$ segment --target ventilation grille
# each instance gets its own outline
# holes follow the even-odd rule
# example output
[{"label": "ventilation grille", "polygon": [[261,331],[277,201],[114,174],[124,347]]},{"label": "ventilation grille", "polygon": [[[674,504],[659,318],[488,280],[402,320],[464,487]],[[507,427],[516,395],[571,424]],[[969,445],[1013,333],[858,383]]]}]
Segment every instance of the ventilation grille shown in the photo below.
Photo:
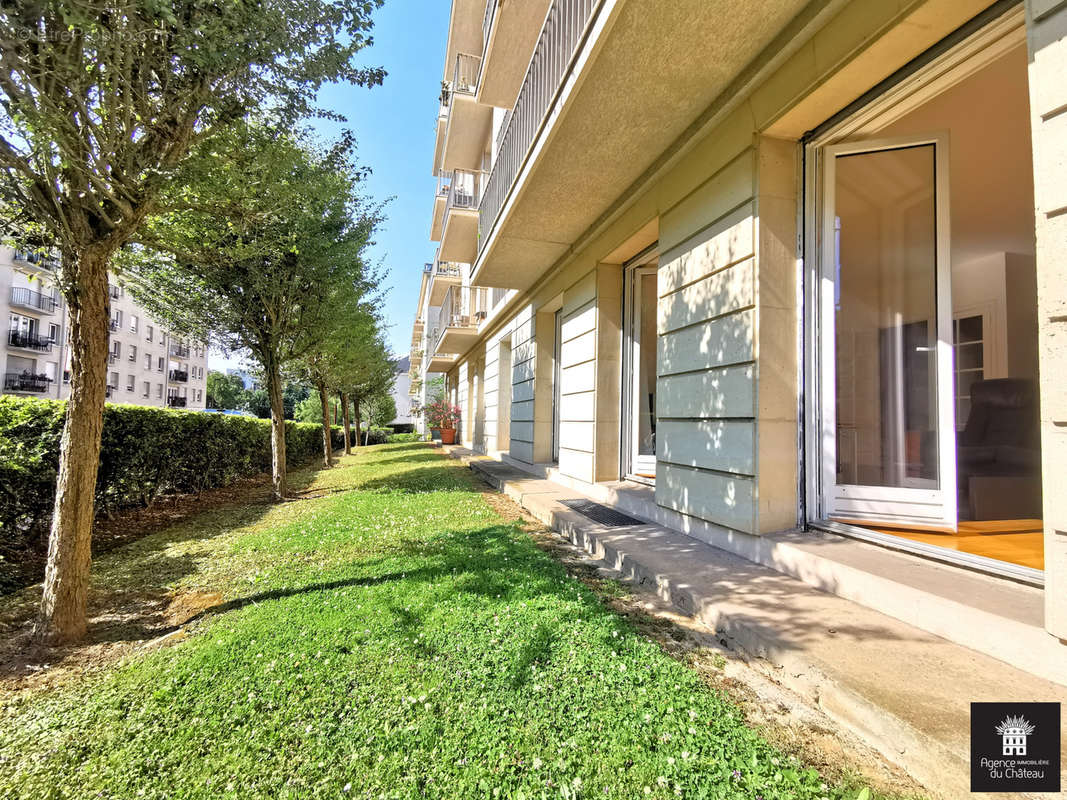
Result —
[{"label": "ventilation grille", "polygon": [[601,504],[586,499],[574,499],[570,500],[559,500],[560,503],[605,527],[622,527],[646,524],[639,520],[621,513]]}]

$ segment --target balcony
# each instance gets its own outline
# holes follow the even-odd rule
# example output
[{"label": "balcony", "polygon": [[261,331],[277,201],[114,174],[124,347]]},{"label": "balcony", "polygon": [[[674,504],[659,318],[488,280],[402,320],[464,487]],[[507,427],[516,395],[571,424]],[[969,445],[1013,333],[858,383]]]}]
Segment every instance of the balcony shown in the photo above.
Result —
[{"label": "balcony", "polygon": [[27,288],[12,287],[10,301],[11,305],[29,309],[49,314],[54,313],[57,307],[57,301],[52,297]]},{"label": "balcony", "polygon": [[450,93],[447,82],[442,82],[442,88],[437,119],[432,173],[435,177],[441,174],[445,135],[447,131]]},{"label": "balcony", "polygon": [[185,408],[187,405],[187,398],[175,395],[167,395],[167,406],[174,408]]},{"label": "balcony", "polygon": [[444,139],[441,166],[444,171],[463,170],[478,170],[482,168],[482,162],[492,127],[493,107],[479,104],[476,94],[481,62],[480,56],[467,53],[458,53],[454,59],[448,97],[449,114]]},{"label": "balcony", "polygon": [[483,23],[483,65],[477,98],[482,105],[511,109],[514,105],[552,0],[524,0],[520,2],[503,2],[488,0]]},{"label": "balcony", "polygon": [[433,348],[434,354],[445,353],[461,355],[473,345],[478,336],[478,326],[487,317],[487,293],[485,289],[476,287],[453,286],[447,290],[441,307],[440,326],[437,340]]},{"label": "balcony", "polygon": [[459,264],[452,263],[435,260],[431,274],[429,288],[429,298],[428,303],[429,307],[436,307],[441,305],[447,290],[453,286],[458,286],[461,281],[461,272]]},{"label": "balcony", "polygon": [[447,372],[453,367],[456,362],[456,356],[452,354],[442,353],[435,353],[428,359],[426,369],[426,374],[437,373],[443,373]]},{"label": "balcony", "polygon": [[189,374],[188,371],[184,370],[171,369],[168,374],[168,380],[172,382],[188,383]]},{"label": "balcony", "polygon": [[110,299],[120,299],[122,295],[122,289],[118,286],[110,283],[108,288],[109,294]]},{"label": "balcony", "polygon": [[45,374],[35,374],[25,371],[21,373],[6,373],[4,377],[4,391],[42,393],[47,392],[52,381]]},{"label": "balcony", "polygon": [[116,318],[112,318],[109,322],[109,331],[116,332],[120,330],[121,326],[119,322]]},{"label": "balcony", "polygon": [[188,345],[172,343],[169,347],[169,354],[174,357],[181,358],[188,358],[190,354],[190,349]]},{"label": "balcony", "polygon": [[440,259],[447,262],[473,263],[477,256],[479,220],[478,204],[481,185],[485,173],[456,170],[453,176],[445,206],[439,255]]},{"label": "balcony", "polygon": [[[727,110],[744,97],[735,90],[748,66],[782,56],[775,40],[807,5],[800,0],[761,4],[757,13],[740,3],[709,3],[703,0],[654,0],[637,6],[605,0],[554,0],[541,30],[512,111],[499,135],[497,153],[479,205],[479,253],[473,269],[472,284],[526,290],[598,223],[635,201],[645,203],[632,231],[655,242],[657,212],[674,205],[692,188],[683,167],[674,167],[677,157],[698,143],[715,109]],[[643,180],[654,175],[658,164],[664,165],[655,196],[642,197]]]},{"label": "balcony", "polygon": [[120,353],[112,350],[109,354],[109,360],[108,358],[110,364],[116,364],[120,359]]},{"label": "balcony", "polygon": [[49,337],[31,333],[26,333],[19,331],[13,330],[9,331],[8,342],[9,346],[39,352],[51,352],[55,342]]},{"label": "balcony", "polygon": [[13,261],[23,267],[53,271],[59,268],[59,261],[55,257],[34,251],[16,250],[13,255]]},{"label": "balcony", "polygon": [[430,240],[436,242],[441,241],[444,213],[453,176],[452,173],[441,173],[438,177],[438,183],[435,197],[431,230]]}]

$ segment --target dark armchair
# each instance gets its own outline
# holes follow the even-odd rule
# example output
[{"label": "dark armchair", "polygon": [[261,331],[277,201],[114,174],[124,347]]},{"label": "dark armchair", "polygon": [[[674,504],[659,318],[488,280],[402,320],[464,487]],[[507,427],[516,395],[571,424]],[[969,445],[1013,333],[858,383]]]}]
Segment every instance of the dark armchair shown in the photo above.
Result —
[{"label": "dark armchair", "polygon": [[[1040,517],[1040,431],[1037,396],[1034,381],[1019,378],[981,380],[971,385],[971,410],[964,429],[957,436],[957,470],[961,513],[967,508],[972,519],[1007,517],[1012,518]],[[992,517],[978,508],[975,488],[976,484],[984,490],[1009,495],[1001,498],[986,498],[985,507],[1006,509]],[[971,478],[990,479],[976,482]]]}]

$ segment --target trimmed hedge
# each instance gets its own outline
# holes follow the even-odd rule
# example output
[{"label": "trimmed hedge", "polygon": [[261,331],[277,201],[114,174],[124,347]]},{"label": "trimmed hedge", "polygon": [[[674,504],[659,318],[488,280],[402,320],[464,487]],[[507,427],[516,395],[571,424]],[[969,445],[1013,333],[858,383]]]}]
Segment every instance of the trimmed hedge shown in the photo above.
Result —
[{"label": "trimmed hedge", "polygon": [[[97,513],[107,513],[134,505],[148,506],[161,495],[190,493],[226,486],[240,479],[271,470],[270,421],[245,416],[109,404],[105,407],[101,456],[96,495]],[[0,592],[11,591],[26,582],[21,563],[29,555],[45,553],[54,494],[66,402],[0,395]],[[296,467],[322,457],[322,429],[320,424],[286,422],[287,464]],[[334,428],[334,449],[343,448],[344,436],[341,428]]]}]

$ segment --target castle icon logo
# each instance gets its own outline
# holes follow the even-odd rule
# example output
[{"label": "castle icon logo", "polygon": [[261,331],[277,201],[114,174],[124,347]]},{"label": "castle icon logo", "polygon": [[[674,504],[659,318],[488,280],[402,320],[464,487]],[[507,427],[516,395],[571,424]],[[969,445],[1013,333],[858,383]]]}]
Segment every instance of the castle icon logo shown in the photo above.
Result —
[{"label": "castle icon logo", "polygon": [[996,726],[996,732],[1002,737],[1002,756],[1027,756],[1027,737],[1035,732],[1036,726],[1027,721],[1022,715],[1017,716],[1009,716]]}]

